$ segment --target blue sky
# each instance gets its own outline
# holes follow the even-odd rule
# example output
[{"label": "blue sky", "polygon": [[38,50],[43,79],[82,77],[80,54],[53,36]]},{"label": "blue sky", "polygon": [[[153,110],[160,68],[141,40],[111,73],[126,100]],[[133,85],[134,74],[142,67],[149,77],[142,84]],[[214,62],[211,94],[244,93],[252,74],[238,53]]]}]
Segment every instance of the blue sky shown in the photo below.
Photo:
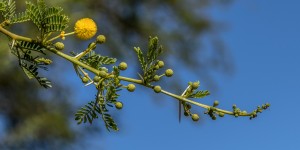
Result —
[{"label": "blue sky", "polygon": [[[270,108],[251,121],[247,118],[236,118],[229,116],[213,121],[207,116],[201,114],[201,121],[197,123],[192,122],[190,118],[183,118],[182,122],[178,124],[177,111],[177,100],[161,95],[157,97],[148,96],[151,91],[143,90],[138,85],[136,93],[123,93],[121,97],[124,103],[124,109],[113,113],[118,116],[121,131],[114,133],[104,131],[90,135],[86,137],[91,149],[101,149],[118,150],[122,149],[135,150],[171,149],[178,150],[189,149],[232,150],[264,150],[268,149],[277,150],[294,150],[299,149],[300,132],[299,128],[300,124],[299,115],[300,96],[299,92],[300,86],[300,71],[299,67],[300,61],[300,17],[300,2],[295,0],[283,1],[275,0],[271,1],[259,0],[246,1],[246,0],[236,1],[224,8],[217,6],[210,10],[212,17],[227,24],[227,29],[220,35],[231,53],[235,66],[235,73],[231,76],[226,76],[219,74],[215,75],[219,87],[219,91],[202,100],[203,103],[210,104],[215,100],[219,100],[221,108],[231,109],[232,103],[251,112],[256,106],[268,102],[272,104]],[[198,80],[193,76],[186,76],[185,80]],[[204,109],[193,107],[197,112],[202,113]],[[175,73],[185,68],[174,68]],[[175,64],[166,64],[171,67]],[[103,127],[103,124],[92,124],[98,125]],[[133,73],[129,70],[127,74]],[[200,79],[202,83],[206,82]]]}]

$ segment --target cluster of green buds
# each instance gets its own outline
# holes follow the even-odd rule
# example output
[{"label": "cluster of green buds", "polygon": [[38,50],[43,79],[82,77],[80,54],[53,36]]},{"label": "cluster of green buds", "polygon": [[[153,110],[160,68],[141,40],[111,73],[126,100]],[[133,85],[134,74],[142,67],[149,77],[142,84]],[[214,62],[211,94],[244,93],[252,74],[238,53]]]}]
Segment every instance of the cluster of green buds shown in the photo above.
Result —
[{"label": "cluster of green buds", "polygon": [[270,107],[270,104],[268,103],[264,104],[262,106],[258,106],[256,110],[254,110],[250,116],[250,119],[252,119],[256,117],[257,117],[257,113],[262,113],[263,110],[265,110]]},{"label": "cluster of green buds", "polygon": [[[191,110],[192,106],[192,105],[186,102],[180,101],[179,102],[179,122],[181,119],[181,105],[183,106],[184,112],[184,116],[189,117],[191,117],[193,121],[198,121],[200,118],[198,114],[194,113],[193,114]],[[199,80],[194,82],[189,82],[187,87],[185,91],[183,92],[181,96],[184,98],[193,98],[197,92],[196,90],[199,88],[200,84]],[[206,93],[207,95],[210,93]]]}]

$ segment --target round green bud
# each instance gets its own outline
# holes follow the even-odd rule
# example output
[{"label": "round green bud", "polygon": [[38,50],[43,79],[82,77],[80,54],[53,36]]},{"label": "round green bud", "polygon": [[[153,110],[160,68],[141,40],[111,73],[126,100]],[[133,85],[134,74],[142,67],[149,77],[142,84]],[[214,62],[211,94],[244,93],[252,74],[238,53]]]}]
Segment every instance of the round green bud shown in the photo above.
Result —
[{"label": "round green bud", "polygon": [[135,85],[133,84],[128,84],[127,89],[129,92],[133,92],[135,89]]},{"label": "round green bud", "polygon": [[86,83],[90,80],[88,78],[84,76],[83,78],[82,76],[82,82],[85,83]]},{"label": "round green bud", "polygon": [[154,81],[159,81],[160,79],[161,78],[157,75],[156,74],[153,78]]},{"label": "round green bud", "polygon": [[225,114],[223,112],[219,112],[219,117],[224,117]]},{"label": "round green bud", "polygon": [[168,69],[165,71],[165,75],[168,77],[171,77],[173,74],[173,70],[172,69]]},{"label": "round green bud", "polygon": [[235,104],[231,107],[234,109],[236,109],[237,108]]},{"label": "round green bud", "polygon": [[198,114],[192,114],[192,120],[194,121],[198,121],[200,118]]},{"label": "round green bud", "polygon": [[115,106],[117,109],[122,109],[123,105],[122,102],[117,102],[116,101]]},{"label": "round green bud", "polygon": [[237,117],[240,115],[237,113],[235,113],[234,116]]},{"label": "round green bud", "polygon": [[105,43],[106,39],[107,38],[103,35],[99,35],[98,37],[97,35],[96,41],[98,44],[102,44]]},{"label": "round green bud", "polygon": [[54,45],[55,49],[59,50],[63,50],[64,48],[64,43],[60,42],[56,42]]},{"label": "round green bud", "polygon": [[159,86],[154,86],[153,90],[154,88],[154,92],[158,93],[161,92],[161,87]]},{"label": "round green bud", "polygon": [[94,76],[93,81],[95,82],[99,82],[101,78],[102,77],[96,76]]},{"label": "round green bud", "polygon": [[158,61],[157,65],[159,66],[159,68],[165,67],[164,66],[164,62],[162,61]]},{"label": "round green bud", "polygon": [[213,115],[211,116],[212,120],[216,120],[217,119],[215,115]]},{"label": "round green bud", "polygon": [[127,68],[127,63],[123,62],[121,62],[118,67],[120,70],[126,70]]},{"label": "round green bud", "polygon": [[193,88],[191,89],[196,89],[200,86],[200,82],[199,81],[197,82],[193,82],[191,86]]},{"label": "round green bud", "polygon": [[104,71],[99,71],[99,75],[100,77],[105,78],[107,75],[108,74]]},{"label": "round green bud", "polygon": [[158,65],[155,65],[154,69],[157,70],[160,68]]},{"label": "round green bud", "polygon": [[214,101],[213,106],[215,107],[219,105],[219,101],[215,100],[217,101]]}]

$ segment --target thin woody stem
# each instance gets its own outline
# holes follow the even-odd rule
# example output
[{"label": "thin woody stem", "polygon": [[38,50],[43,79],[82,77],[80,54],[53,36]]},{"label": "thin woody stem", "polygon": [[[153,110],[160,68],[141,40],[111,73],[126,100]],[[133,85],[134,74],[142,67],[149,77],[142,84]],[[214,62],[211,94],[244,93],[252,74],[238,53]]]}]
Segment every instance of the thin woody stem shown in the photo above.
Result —
[{"label": "thin woody stem", "polygon": [[62,33],[57,36],[52,38],[53,39],[48,40],[48,42],[51,42],[59,38],[60,38],[70,35],[75,34],[75,32],[71,32],[69,33],[63,33],[62,35]]},{"label": "thin woody stem", "polygon": [[1,26],[0,27],[0,32],[1,32],[6,35],[15,40],[17,40],[30,42],[34,41],[30,38],[18,35],[15,34],[5,29]]},{"label": "thin woody stem", "polygon": [[[90,66],[79,61],[77,57],[73,57],[64,53],[53,48],[48,47],[47,50],[48,50],[57,55],[71,62],[72,63],[82,67],[97,75],[99,75],[100,71]],[[183,96],[185,95],[181,96],[164,90],[161,90],[161,94],[162,93],[169,96],[174,98],[180,101],[189,103],[206,109],[210,109],[212,107],[211,106],[196,102],[188,99]],[[20,36],[10,32],[2,27],[1,25],[0,27],[0,32],[1,32],[6,35],[15,40],[17,40],[31,42],[33,41],[33,39],[26,37]],[[142,80],[131,78],[126,77],[122,76],[118,76],[119,79],[125,81],[134,83],[142,85],[149,88],[154,88],[151,86],[145,85]],[[215,109],[215,111],[230,115],[234,115],[234,113],[233,112],[217,108],[213,108]],[[244,113],[246,114],[239,114],[239,116],[250,116],[253,114],[249,113]],[[112,78],[116,76],[112,75],[110,75],[105,78]]]}]

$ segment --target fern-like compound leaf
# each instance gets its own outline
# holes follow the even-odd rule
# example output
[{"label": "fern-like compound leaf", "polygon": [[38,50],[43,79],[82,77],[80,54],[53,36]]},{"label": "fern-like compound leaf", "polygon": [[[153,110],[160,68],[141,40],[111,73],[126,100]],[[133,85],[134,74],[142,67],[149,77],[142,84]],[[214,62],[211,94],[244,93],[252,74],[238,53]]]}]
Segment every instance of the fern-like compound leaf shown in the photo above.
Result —
[{"label": "fern-like compound leaf", "polygon": [[189,95],[188,99],[189,98],[203,98],[211,94],[210,93],[208,90],[200,91],[202,90],[198,91],[195,91],[193,94]]},{"label": "fern-like compound leaf", "polygon": [[39,84],[45,88],[51,88],[52,86],[50,81],[46,78],[38,76],[38,67],[35,65],[29,65],[24,62],[21,61],[20,67],[22,68],[24,72],[28,77],[30,79],[35,78],[39,83]]},{"label": "fern-like compound leaf", "polygon": [[9,23],[13,24],[16,23],[20,23],[25,22],[30,20],[30,19],[26,12],[23,12],[16,14],[11,18],[11,22]]},{"label": "fern-like compound leaf", "polygon": [[81,57],[81,61],[96,69],[101,70],[102,70],[102,65],[107,65],[114,64],[117,60],[116,58],[112,58],[107,56],[102,56],[98,54],[97,54],[93,51],[89,53],[90,54],[86,56],[82,58]]},{"label": "fern-like compound leaf", "polygon": [[145,71],[147,67],[147,65],[144,57],[143,54],[142,50],[138,47],[134,47],[134,49],[138,57],[138,59],[142,67],[142,70]]}]

